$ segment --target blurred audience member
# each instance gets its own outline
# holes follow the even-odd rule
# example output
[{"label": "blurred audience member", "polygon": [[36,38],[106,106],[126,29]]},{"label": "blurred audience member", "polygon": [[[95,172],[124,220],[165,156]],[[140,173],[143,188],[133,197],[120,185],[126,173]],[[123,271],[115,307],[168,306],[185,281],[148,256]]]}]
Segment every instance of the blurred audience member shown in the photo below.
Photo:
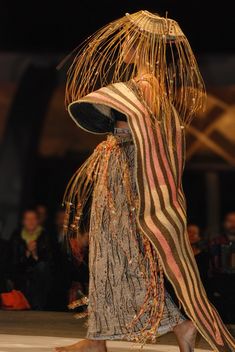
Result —
[{"label": "blurred audience member", "polygon": [[58,209],[55,215],[54,228],[54,240],[56,240],[56,242],[61,244],[62,246],[64,242],[63,228],[65,216],[65,211],[62,209]]},{"label": "blurred audience member", "polygon": [[49,237],[42,226],[41,227],[37,211],[33,209],[29,209],[23,212],[22,227],[14,232],[10,240],[10,244],[12,268],[12,279],[16,289],[21,290],[29,301],[32,308],[38,310],[42,310],[47,308],[48,296],[51,289],[52,268],[53,260],[51,247]]},{"label": "blurred audience member", "polygon": [[211,239],[210,244],[211,265],[213,272],[213,277],[212,281],[213,289],[214,300],[212,301],[217,308],[219,310],[224,321],[228,323],[234,322],[235,318],[235,303],[234,299],[235,293],[235,233],[235,211],[231,211],[225,215],[224,221],[223,221],[221,234]]},{"label": "blurred audience member", "polygon": [[70,288],[72,280],[72,267],[68,253],[68,248],[67,248],[63,233],[63,228],[65,212],[63,209],[58,209],[55,215],[53,227],[50,238],[52,246],[54,262],[53,289],[52,305],[54,310],[67,310],[69,288]]},{"label": "blurred audience member", "polygon": [[36,211],[38,216],[39,225],[40,225],[46,229],[48,229],[49,225],[48,220],[49,216],[48,215],[48,210],[46,206],[42,204],[38,204],[36,207]]},{"label": "blurred audience member", "polygon": [[78,236],[74,238],[71,238],[69,243],[70,249],[70,258],[72,266],[72,285],[69,294],[69,303],[71,303],[77,299],[81,293],[86,294],[88,293],[89,271],[88,260],[89,260],[88,256],[89,250],[89,233],[82,224],[81,230]]},{"label": "blurred audience member", "polygon": [[2,239],[0,239],[0,293],[7,292],[11,287],[11,285],[9,279],[10,275],[9,260],[9,249],[8,242]]},{"label": "blurred audience member", "polygon": [[207,288],[208,286],[208,282],[209,262],[208,243],[201,237],[200,230],[199,226],[193,223],[189,223],[187,227],[189,238],[192,248],[197,264],[200,274],[202,280],[205,287]]},{"label": "blurred audience member", "polygon": [[223,226],[221,234],[210,241],[210,247],[211,261],[212,267],[214,272],[222,272],[235,273],[235,210],[226,214],[223,224]]},{"label": "blurred audience member", "polygon": [[78,292],[86,292],[88,285],[88,234],[81,233],[76,237],[68,241],[64,238],[63,229],[65,215],[65,211],[62,209],[58,209],[55,215],[51,241],[53,249],[53,255],[55,263],[55,268],[53,280],[54,301],[53,299],[54,309],[61,310],[65,310],[73,298],[76,297]]}]

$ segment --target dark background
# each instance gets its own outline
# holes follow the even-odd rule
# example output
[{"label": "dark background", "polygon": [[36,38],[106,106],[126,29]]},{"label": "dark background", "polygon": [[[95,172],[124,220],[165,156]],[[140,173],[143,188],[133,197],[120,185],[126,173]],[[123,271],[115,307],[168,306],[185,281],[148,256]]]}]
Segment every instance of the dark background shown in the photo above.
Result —
[{"label": "dark background", "polygon": [[[178,1],[174,0],[154,1],[132,1],[56,1],[27,2],[17,1],[5,1],[1,2],[0,23],[0,53],[21,54],[26,58],[34,54],[42,57],[41,62],[45,59],[46,55],[55,57],[45,76],[42,86],[52,90],[38,103],[35,94],[40,94],[40,87],[36,87],[35,81],[42,79],[40,72],[29,72],[27,77],[22,79],[22,85],[19,89],[20,96],[18,102],[13,102],[13,110],[8,114],[13,116],[6,132],[2,146],[6,150],[5,155],[9,152],[11,145],[6,146],[9,140],[8,135],[18,128],[18,123],[22,128],[21,139],[28,138],[31,132],[23,127],[28,128],[33,114],[38,113],[38,122],[33,122],[31,128],[35,134],[35,143],[29,142],[30,155],[24,158],[26,153],[22,150],[24,162],[14,169],[14,162],[17,163],[18,155],[14,154],[15,162],[9,153],[8,162],[1,164],[6,178],[21,171],[21,179],[13,181],[21,184],[18,199],[0,204],[0,219],[4,224],[6,214],[10,212],[20,215],[18,208],[21,210],[29,204],[31,200],[47,204],[52,211],[61,203],[62,196],[67,182],[78,165],[83,161],[90,151],[84,151],[84,155],[68,155],[63,158],[58,157],[44,158],[37,153],[37,147],[43,125],[43,117],[49,103],[49,99],[57,83],[55,68],[57,64],[89,35],[110,21],[129,13],[144,9],[164,15],[168,12],[168,17],[177,20],[187,36],[199,62],[204,64],[203,73],[206,82],[210,80],[220,85],[221,80],[225,84],[235,84],[235,80],[232,71],[226,70],[226,62],[222,56],[233,57],[235,51],[233,1]],[[207,187],[204,176],[211,166],[205,162],[201,169],[191,168],[190,163],[186,165],[183,182],[188,204],[189,220],[196,221],[203,229],[208,223],[208,204]],[[225,162],[215,160],[214,170],[217,174],[221,201],[217,223],[222,221],[224,214],[234,208],[234,176],[235,172],[233,166],[226,168]],[[28,115],[28,121],[23,121],[24,113],[13,119],[15,112],[19,112],[19,107],[23,105],[31,104],[27,111]],[[33,92],[24,90],[24,85],[34,77]],[[60,71],[60,84],[65,82],[65,68]],[[51,88],[45,83],[51,74]],[[213,73],[209,67],[214,63]],[[36,104],[40,104],[41,114]],[[203,59],[209,55],[210,59]],[[6,171],[12,167],[13,171]],[[224,69],[219,70],[222,64]],[[3,72],[5,67],[0,67]],[[18,118],[22,118],[22,124]]]},{"label": "dark background", "polygon": [[191,1],[178,1],[174,0],[154,1],[131,1],[75,1],[62,1],[26,1],[5,1],[1,3],[0,24],[0,50],[5,51],[38,52],[64,52],[69,51],[88,35],[109,21],[122,16],[127,12],[134,12],[143,9],[159,13],[163,16],[168,10],[168,17],[172,17],[179,22],[183,30],[188,37],[195,51],[199,53],[212,52],[232,52],[235,50],[234,29],[234,5],[233,1],[201,1],[197,0]]}]

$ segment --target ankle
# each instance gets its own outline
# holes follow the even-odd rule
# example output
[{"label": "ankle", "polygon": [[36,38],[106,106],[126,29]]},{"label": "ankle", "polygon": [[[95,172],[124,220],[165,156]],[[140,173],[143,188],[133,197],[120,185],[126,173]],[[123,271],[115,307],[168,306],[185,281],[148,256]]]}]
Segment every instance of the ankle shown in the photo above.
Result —
[{"label": "ankle", "polygon": [[87,340],[91,342],[95,345],[106,345],[106,340],[100,340],[92,339]]},{"label": "ankle", "polygon": [[194,324],[191,320],[188,319],[184,321],[179,324],[175,325],[173,328],[174,331],[180,330],[185,329],[183,330],[188,330],[188,329],[192,330],[196,329],[195,325]]}]

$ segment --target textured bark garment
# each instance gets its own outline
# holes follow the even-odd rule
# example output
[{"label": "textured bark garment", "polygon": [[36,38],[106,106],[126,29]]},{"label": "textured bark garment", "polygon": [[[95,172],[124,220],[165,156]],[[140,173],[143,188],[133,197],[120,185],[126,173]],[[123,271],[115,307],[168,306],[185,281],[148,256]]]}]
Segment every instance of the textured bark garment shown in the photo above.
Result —
[{"label": "textured bark garment", "polygon": [[99,161],[99,177],[93,188],[89,232],[89,269],[88,322],[87,339],[102,339],[107,340],[122,339],[144,343],[149,340],[156,342],[159,335],[172,331],[173,327],[186,319],[172,300],[165,288],[162,273],[157,271],[158,263],[156,252],[148,239],[139,232],[136,223],[136,201],[137,193],[134,175],[135,151],[132,137],[129,129],[123,129],[115,128],[114,134],[108,135],[107,140],[98,145]]},{"label": "textured bark garment", "polygon": [[[172,106],[172,119],[162,126],[156,122],[154,129],[148,112],[127,83],[115,83],[101,88],[70,104],[69,111],[72,117],[79,126],[90,132],[89,121],[82,115],[89,105],[95,107],[98,113],[99,109],[106,117],[106,121],[97,120],[97,128],[93,129],[93,133],[104,133],[111,129],[112,124],[108,109],[113,108],[126,115],[134,142],[136,163],[135,175],[139,200],[139,205],[137,213],[137,223],[142,232],[151,242],[159,256],[165,274],[173,286],[177,296],[187,314],[194,323],[198,330],[208,342],[214,351],[228,352],[235,351],[235,341],[222,321],[217,311],[208,299],[200,277],[196,262],[188,238],[186,223],[186,205],[184,193],[182,187],[182,174],[185,162],[185,132],[181,127],[178,115]],[[74,117],[79,115],[79,121]]]}]

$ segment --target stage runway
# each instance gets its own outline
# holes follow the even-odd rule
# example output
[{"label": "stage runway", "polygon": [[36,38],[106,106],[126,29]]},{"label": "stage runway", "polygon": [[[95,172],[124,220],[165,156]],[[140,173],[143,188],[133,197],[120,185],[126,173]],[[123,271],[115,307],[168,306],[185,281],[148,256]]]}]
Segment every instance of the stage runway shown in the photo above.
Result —
[{"label": "stage runway", "polygon": [[[0,352],[47,352],[52,351],[55,346],[71,344],[80,339],[84,338],[86,330],[84,319],[75,320],[72,313],[42,312],[14,312],[0,311]],[[169,352],[179,352],[173,332],[159,337],[157,344],[148,344],[144,347],[144,351]],[[141,345],[123,341],[108,341],[107,346],[109,352],[134,351],[138,351]],[[209,346],[199,334],[197,338],[195,352],[203,351],[204,352],[211,351]]]}]

